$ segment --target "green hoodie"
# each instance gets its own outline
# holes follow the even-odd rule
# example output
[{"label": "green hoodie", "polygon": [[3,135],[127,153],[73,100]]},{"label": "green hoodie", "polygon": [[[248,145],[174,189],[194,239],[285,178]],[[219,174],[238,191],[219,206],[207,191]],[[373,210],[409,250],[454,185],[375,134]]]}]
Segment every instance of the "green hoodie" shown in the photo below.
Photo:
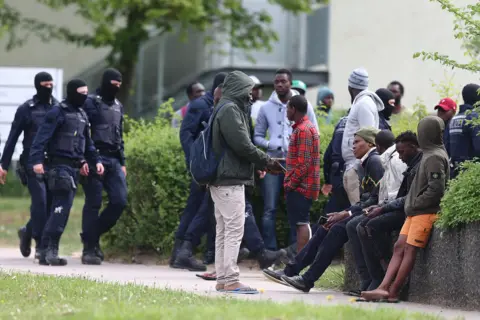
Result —
[{"label": "green hoodie", "polygon": [[213,122],[213,132],[212,139],[213,149],[218,156],[223,152],[222,143],[226,144],[225,154],[219,164],[213,185],[241,185],[254,186],[254,167],[265,168],[269,158],[264,152],[260,150],[252,143],[250,117],[250,108],[249,95],[255,83],[245,74],[239,71],[233,71],[226,76],[222,90],[222,97],[216,106],[224,105],[217,114]]},{"label": "green hoodie", "polygon": [[443,142],[443,132],[446,128],[443,120],[436,116],[427,116],[420,121],[417,128],[418,138],[419,145],[423,152],[423,156],[413,181],[405,202],[405,211],[407,216],[413,216],[425,214],[437,214],[440,210],[440,202],[445,192],[447,180],[450,175],[449,160]]}]

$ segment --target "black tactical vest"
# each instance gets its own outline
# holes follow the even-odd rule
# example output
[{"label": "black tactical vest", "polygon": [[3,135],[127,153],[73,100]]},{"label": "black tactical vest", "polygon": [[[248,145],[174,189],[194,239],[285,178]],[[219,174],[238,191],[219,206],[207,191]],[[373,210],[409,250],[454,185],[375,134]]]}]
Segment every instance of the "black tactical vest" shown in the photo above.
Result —
[{"label": "black tactical vest", "polygon": [[118,147],[120,146],[122,140],[121,133],[121,127],[122,111],[119,103],[115,98],[115,103],[111,106],[105,103],[100,96],[91,96],[99,112],[99,119],[93,123],[91,129],[93,143],[99,142],[113,146]]},{"label": "black tactical vest", "polygon": [[85,127],[89,125],[87,116],[85,112],[81,107],[77,109],[67,105],[63,101],[60,106],[65,119],[63,124],[59,127],[57,129],[54,140],[50,143],[49,150],[49,154],[68,153],[74,156],[84,155],[85,151],[85,135],[84,137]]},{"label": "black tactical vest", "polygon": [[29,108],[30,114],[30,121],[28,129],[24,133],[24,138],[23,143],[24,149],[29,149],[32,144],[36,134],[40,126],[44,123],[46,114],[48,110],[43,104],[35,104],[32,99],[26,102]]}]

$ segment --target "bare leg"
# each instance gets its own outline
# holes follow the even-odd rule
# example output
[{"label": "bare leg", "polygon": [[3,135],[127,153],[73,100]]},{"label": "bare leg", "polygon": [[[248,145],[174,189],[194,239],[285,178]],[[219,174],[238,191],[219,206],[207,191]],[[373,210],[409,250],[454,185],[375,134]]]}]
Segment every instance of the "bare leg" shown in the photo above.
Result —
[{"label": "bare leg", "polygon": [[297,225],[296,229],[297,237],[297,252],[300,252],[308,242],[310,238],[310,232],[309,225],[305,224],[301,224],[303,225]]},{"label": "bare leg", "polygon": [[406,243],[404,252],[404,256],[396,277],[395,280],[391,286],[389,292],[389,299],[397,299],[399,292],[404,284],[408,276],[413,269],[416,258],[417,248],[414,246],[407,244]]},{"label": "bare leg", "polygon": [[400,235],[394,247],[393,256],[388,266],[386,274],[382,282],[379,287],[375,290],[371,291],[362,292],[361,296],[368,300],[374,300],[381,299],[389,297],[389,288],[392,282],[395,278],[401,266],[404,255],[406,245],[407,235]]}]

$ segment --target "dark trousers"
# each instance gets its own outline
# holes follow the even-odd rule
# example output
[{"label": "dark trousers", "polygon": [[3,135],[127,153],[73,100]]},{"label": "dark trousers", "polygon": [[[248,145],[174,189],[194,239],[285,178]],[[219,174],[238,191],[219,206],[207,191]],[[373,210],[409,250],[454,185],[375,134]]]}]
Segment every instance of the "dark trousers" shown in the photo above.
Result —
[{"label": "dark trousers", "polygon": [[[127,185],[125,175],[121,169],[121,165],[119,160],[115,158],[102,156],[102,160],[105,170],[104,175],[100,177],[92,169],[83,186],[85,194],[85,203],[83,208],[82,223],[82,235],[83,241],[93,244],[98,243],[100,236],[108,231],[116,224],[127,204]],[[99,214],[102,204],[102,195],[104,189],[108,197],[108,203],[104,210]]]},{"label": "dark trousers", "polygon": [[266,247],[270,250],[277,250],[276,227],[276,221],[277,207],[284,181],[284,175],[273,175],[267,173],[262,182],[262,194],[264,202],[264,210],[262,218],[262,232]]},{"label": "dark trousers", "polygon": [[207,250],[215,251],[215,230],[214,205],[210,195],[210,193],[207,189],[204,193],[204,197],[201,202],[200,206],[196,208],[196,211],[193,218],[190,222],[184,235],[183,240],[192,242],[193,246],[198,246],[200,242],[203,235],[207,232]]},{"label": "dark trousers", "polygon": [[48,187],[50,190],[52,198],[52,203],[50,209],[50,213],[44,228],[41,242],[43,247],[45,247],[50,243],[58,244],[66,226],[73,203],[74,198],[77,190],[78,169],[73,168],[65,165],[57,165],[49,168],[49,175],[56,177],[54,178],[49,177]]},{"label": "dark trousers", "polygon": [[340,171],[336,173],[332,173],[331,176],[332,190],[326,205],[325,206],[324,211],[326,214],[335,212],[339,212],[345,210],[350,207],[350,202],[347,194],[343,186],[343,176]]},{"label": "dark trousers", "polygon": [[246,248],[255,255],[259,254],[265,249],[265,245],[259,229],[256,222],[253,212],[253,208],[247,196],[246,198],[245,203],[245,220],[243,240]]},{"label": "dark trousers", "polygon": [[38,247],[40,244],[44,228],[48,218],[52,200],[51,194],[48,190],[45,175],[37,175],[32,170],[28,170],[27,177],[27,187],[29,191],[31,199],[30,214],[30,219],[26,226],[27,230],[35,240]]},{"label": "dark trousers", "polygon": [[367,217],[362,215],[355,218],[347,224],[347,231],[355,259],[357,272],[361,279],[361,290],[372,290],[377,288],[383,280],[385,273],[380,261],[387,258],[391,243],[391,232],[400,230],[405,220],[405,213],[400,211],[386,213],[372,219],[368,219]]},{"label": "dark trousers", "polygon": [[205,188],[198,185],[192,180],[190,184],[190,192],[188,197],[186,206],[182,215],[180,221],[179,225],[175,234],[175,239],[183,241],[186,233],[190,224],[194,218],[199,207],[200,208],[207,192]]}]

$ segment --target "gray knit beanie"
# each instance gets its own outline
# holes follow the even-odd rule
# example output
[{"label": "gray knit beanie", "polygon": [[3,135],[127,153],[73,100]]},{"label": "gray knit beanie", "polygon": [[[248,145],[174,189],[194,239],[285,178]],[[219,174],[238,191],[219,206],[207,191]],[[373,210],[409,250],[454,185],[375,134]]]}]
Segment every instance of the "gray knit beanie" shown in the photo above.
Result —
[{"label": "gray knit beanie", "polygon": [[368,87],[369,82],[369,78],[368,74],[366,70],[362,68],[356,68],[351,74],[348,81],[349,85],[349,87],[360,90],[366,90]]}]

